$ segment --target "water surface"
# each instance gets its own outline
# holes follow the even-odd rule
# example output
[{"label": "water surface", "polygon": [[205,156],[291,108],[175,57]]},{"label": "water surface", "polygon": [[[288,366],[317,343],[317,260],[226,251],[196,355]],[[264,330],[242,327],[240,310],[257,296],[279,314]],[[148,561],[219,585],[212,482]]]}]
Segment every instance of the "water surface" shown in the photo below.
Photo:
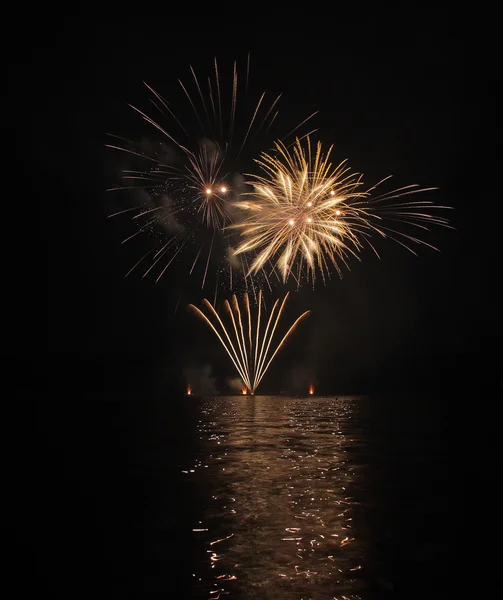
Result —
[{"label": "water surface", "polygon": [[[305,599],[415,597],[416,590],[426,586],[430,598],[442,593],[432,574],[448,551],[443,535],[434,528],[445,518],[446,446],[442,421],[431,425],[439,411],[418,410],[422,400],[416,397],[409,406],[400,406],[400,399],[361,397],[236,397],[186,398],[183,421],[196,436],[186,451],[177,453],[176,467],[183,496],[193,505],[183,533],[190,541],[190,557],[180,565],[178,583],[188,598]],[[421,577],[422,582],[402,596],[414,576]],[[172,512],[167,521],[178,518]]]},{"label": "water surface", "polygon": [[387,599],[445,598],[447,594],[447,400],[445,396],[417,395],[329,397],[239,396],[198,398],[136,393],[90,394],[77,401],[66,395],[52,412],[46,411],[40,422],[48,450],[40,455],[40,483],[26,491],[21,513],[27,530],[22,539],[36,547],[37,575],[55,597],[73,597],[78,590],[115,597],[140,598],[279,600]]}]

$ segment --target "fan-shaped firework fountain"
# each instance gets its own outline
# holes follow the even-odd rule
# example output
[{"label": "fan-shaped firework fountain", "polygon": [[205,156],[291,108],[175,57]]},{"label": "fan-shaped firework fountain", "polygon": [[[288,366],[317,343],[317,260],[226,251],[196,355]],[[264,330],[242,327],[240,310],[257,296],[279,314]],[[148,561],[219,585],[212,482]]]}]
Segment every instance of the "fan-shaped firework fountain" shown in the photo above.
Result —
[{"label": "fan-shaped firework fountain", "polygon": [[193,305],[189,305],[210,327],[215,334],[226,351],[249,393],[253,395],[273,360],[285,342],[297,325],[311,311],[306,311],[298,317],[283,336],[278,345],[272,343],[289,294],[288,292],[281,302],[278,298],[274,304],[268,319],[262,319],[262,295],[259,291],[257,310],[257,316],[253,319],[248,294],[243,295],[243,312],[240,307],[236,295],[232,296],[231,302],[225,299],[224,306],[230,318],[231,324],[227,327],[217,312],[214,306],[207,300],[203,300],[203,307],[207,309],[209,317],[200,309]]}]

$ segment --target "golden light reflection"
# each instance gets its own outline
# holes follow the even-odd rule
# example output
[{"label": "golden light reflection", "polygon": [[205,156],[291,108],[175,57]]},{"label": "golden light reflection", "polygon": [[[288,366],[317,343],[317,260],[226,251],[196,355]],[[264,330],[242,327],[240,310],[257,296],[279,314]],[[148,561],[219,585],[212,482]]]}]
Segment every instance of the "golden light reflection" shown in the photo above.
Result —
[{"label": "golden light reflection", "polygon": [[331,398],[301,399],[257,396],[253,403],[243,403],[236,397],[207,400],[199,429],[206,469],[202,471],[201,490],[211,489],[199,526],[207,528],[207,532],[194,534],[207,563],[208,577],[200,589],[212,598],[217,595],[255,599],[263,598],[263,589],[272,589],[277,597],[326,597],[326,590],[332,591],[330,597],[362,598],[365,582],[365,545],[354,522],[360,506],[350,492],[361,474],[361,462],[353,452],[361,441],[353,432],[351,418],[356,409],[349,400]]}]

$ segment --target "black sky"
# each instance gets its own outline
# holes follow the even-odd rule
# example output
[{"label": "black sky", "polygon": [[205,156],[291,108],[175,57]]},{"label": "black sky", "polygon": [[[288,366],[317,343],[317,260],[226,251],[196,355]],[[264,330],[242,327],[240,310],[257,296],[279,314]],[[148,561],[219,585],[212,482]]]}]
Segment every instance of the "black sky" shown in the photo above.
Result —
[{"label": "black sky", "polygon": [[[110,161],[104,146],[107,133],[149,132],[127,105],[144,102],[143,79],[167,96],[179,77],[187,77],[190,63],[199,73],[209,70],[214,55],[222,62],[252,58],[251,85],[283,94],[281,107],[294,119],[319,109],[316,124],[325,143],[335,143],[335,152],[373,182],[392,173],[398,186],[413,183],[439,187],[434,201],[453,206],[454,231],[436,229],[427,240],[441,248],[441,253],[422,248],[419,259],[392,244],[383,244],[381,262],[366,251],[362,264],[355,261],[342,280],[335,278],[327,287],[301,291],[290,300],[291,314],[312,308],[309,324],[278,361],[270,386],[306,369],[326,391],[429,385],[438,379],[447,384],[467,378],[501,379],[501,353],[497,346],[501,333],[498,287],[498,243],[493,233],[497,201],[487,175],[497,158],[482,150],[481,120],[490,119],[497,100],[491,75],[474,94],[470,58],[459,26],[445,15],[417,17],[343,17],[323,33],[299,20],[293,28],[223,23],[220,31],[216,20],[164,19],[155,13],[139,15],[134,13],[89,14],[55,19],[50,30],[35,32],[29,43],[12,62],[10,85],[23,122],[18,129],[16,157],[25,181],[21,193],[30,204],[41,201],[41,247],[48,249],[48,330],[49,372],[58,374],[63,360],[69,378],[78,376],[84,386],[98,385],[103,378],[111,386],[164,379],[166,372],[178,377],[186,365],[211,363],[216,351],[202,325],[180,309],[175,317],[176,283],[167,276],[158,286],[137,276],[124,280],[124,275],[138,257],[121,244],[123,222],[107,220],[109,196],[103,191],[110,179]],[[19,353],[26,351],[26,343],[14,335],[11,346]],[[225,358],[213,367],[227,375]]]}]

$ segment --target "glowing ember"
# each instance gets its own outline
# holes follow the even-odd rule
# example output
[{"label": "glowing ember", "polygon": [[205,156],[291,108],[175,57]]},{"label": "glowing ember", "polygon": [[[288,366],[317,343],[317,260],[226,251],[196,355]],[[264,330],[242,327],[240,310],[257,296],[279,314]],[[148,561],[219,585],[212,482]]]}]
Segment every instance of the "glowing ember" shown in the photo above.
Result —
[{"label": "glowing ember", "polygon": [[312,395],[314,394],[314,389],[312,385],[311,385],[309,389],[309,394]]}]

